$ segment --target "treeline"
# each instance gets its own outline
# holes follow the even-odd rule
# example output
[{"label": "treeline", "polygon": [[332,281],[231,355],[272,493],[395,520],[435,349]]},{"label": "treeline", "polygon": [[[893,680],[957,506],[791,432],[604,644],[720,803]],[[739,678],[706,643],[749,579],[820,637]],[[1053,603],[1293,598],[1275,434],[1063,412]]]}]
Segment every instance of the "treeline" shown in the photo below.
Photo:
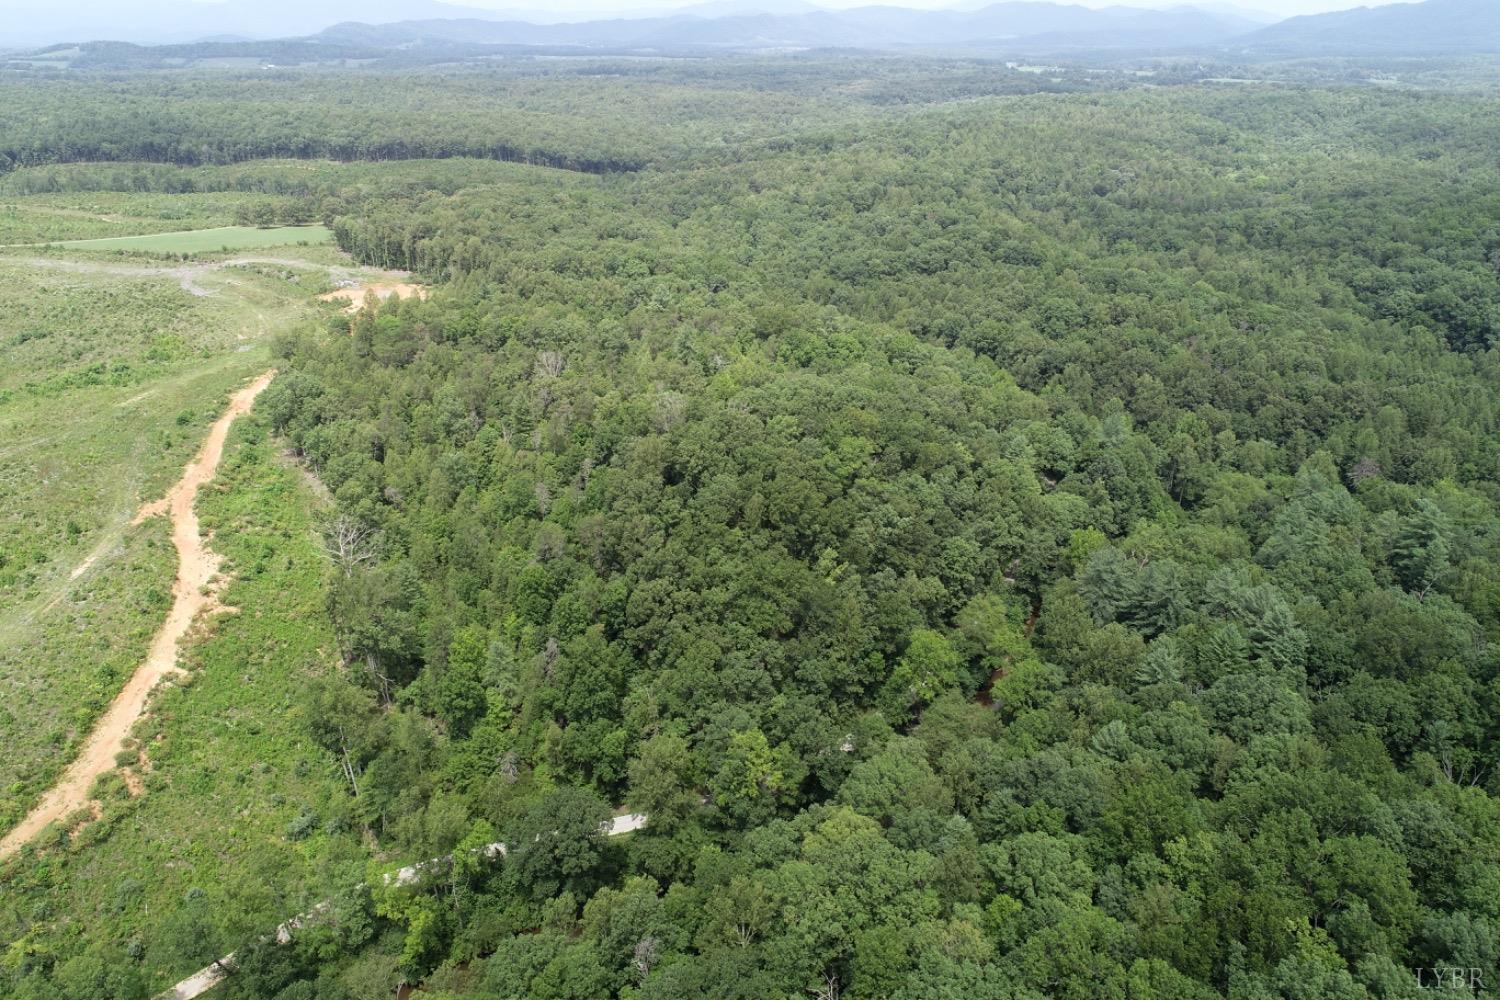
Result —
[{"label": "treeline", "polygon": [[[191,168],[141,162],[56,164],[18,169],[0,176],[0,194],[19,196],[58,193],[111,192],[177,194],[236,192],[272,195],[291,198],[334,199],[344,201],[346,213],[363,192],[378,191],[381,197],[403,197],[439,193],[454,194],[462,190],[503,181],[532,170],[524,165],[461,158],[446,160],[335,163],[258,160],[241,164]],[[560,171],[547,174],[557,184],[588,182],[586,175]]]},{"label": "treeline", "polygon": [[337,66],[356,65],[378,59],[384,54],[378,50],[355,46],[327,44],[299,39],[282,39],[261,41],[207,42],[154,46],[144,46],[121,42],[95,41],[79,46],[79,54],[69,64],[70,71],[113,71],[181,68],[204,60],[259,61],[267,68],[317,64]]},{"label": "treeline", "polygon": [[390,56],[390,52],[358,46],[321,43],[303,39],[279,39],[273,40],[225,42],[203,42],[150,46],[111,41],[93,41],[75,45],[57,45],[40,50],[0,55],[0,63],[10,72],[45,75],[157,70],[180,70],[198,65],[266,69],[319,65],[328,68],[361,67]]},{"label": "treeline", "polygon": [[[284,68],[125,72],[102,63],[61,78],[16,75],[0,82],[0,95],[15,117],[0,136],[0,172],[57,164],[142,162],[187,167],[246,163],[269,158],[383,162],[474,157],[598,174],[629,172],[664,163],[734,158],[749,139],[781,140],[812,127],[835,127],[889,104],[920,105],[992,95],[1119,88],[1133,76],[1079,71],[1060,81],[975,60],[913,60],[831,55],[786,59],[690,59],[550,58],[540,55],[487,61],[440,78],[417,67],[401,72],[370,67],[342,72],[300,73]],[[150,48],[103,43],[83,47],[89,60],[151,52],[187,61],[201,46]],[[283,44],[318,52],[317,44],[294,42],[250,45],[270,58]]]},{"label": "treeline", "polygon": [[652,159],[651,150],[623,129],[591,127],[486,101],[459,101],[444,115],[429,114],[426,102],[444,98],[433,79],[414,77],[400,86],[370,87],[351,100],[350,79],[256,75],[254,85],[236,76],[140,75],[118,85],[106,77],[75,80],[14,79],[0,89],[17,118],[0,139],[0,173],[23,167],[62,163],[138,161],[183,166],[238,163],[265,158],[379,161],[473,157],[592,173],[638,170]]},{"label": "treeline", "polygon": [[503,141],[467,141],[444,136],[430,141],[399,139],[371,140],[360,127],[348,129],[344,136],[290,135],[247,140],[208,139],[202,134],[194,135],[186,124],[169,113],[142,115],[120,134],[81,141],[54,142],[44,138],[27,147],[0,148],[0,171],[54,163],[142,161],[183,166],[238,163],[261,159],[306,159],[354,161],[424,160],[454,158],[482,158],[591,173],[605,173],[640,169],[643,164],[635,160],[599,159],[527,147]]}]

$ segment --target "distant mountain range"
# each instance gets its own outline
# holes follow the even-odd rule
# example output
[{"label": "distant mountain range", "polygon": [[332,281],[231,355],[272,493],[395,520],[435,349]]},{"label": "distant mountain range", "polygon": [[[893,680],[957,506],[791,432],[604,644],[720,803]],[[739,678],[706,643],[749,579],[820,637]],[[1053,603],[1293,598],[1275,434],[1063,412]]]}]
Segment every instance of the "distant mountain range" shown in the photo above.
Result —
[{"label": "distant mountain range", "polygon": [[98,40],[122,41],[148,45],[188,42],[226,36],[257,39],[311,35],[335,23],[356,18],[373,22],[386,22],[419,18],[474,17],[476,9],[432,0],[227,0],[219,4],[192,0],[56,0],[52,3],[32,3],[24,16],[7,16],[0,25],[0,48],[32,47],[59,43]]},{"label": "distant mountain range", "polygon": [[319,40],[345,45],[388,47],[441,43],[599,48],[624,46],[653,50],[708,49],[903,48],[972,50],[999,47],[1011,49],[1137,48],[1194,46],[1230,40],[1258,26],[1254,22],[1231,15],[1186,8],[1163,11],[1123,7],[1099,9],[1039,2],[1004,2],[973,11],[911,9],[883,6],[792,14],[758,14],[718,17],[677,16],[543,25],[518,21],[428,20],[379,25],[351,23],[337,25],[315,36]]},{"label": "distant mountain range", "polygon": [[[113,3],[60,0],[50,13],[0,27],[0,48],[99,39],[130,42],[220,43],[219,55],[269,59],[267,44],[284,54],[291,43],[247,40],[298,39],[302,52],[400,52],[431,59],[443,52],[469,54],[486,47],[623,52],[750,51],[845,48],[985,54],[1143,51],[1260,57],[1500,51],[1500,0],[1430,0],[1295,18],[1268,25],[1269,16],[1214,0],[1162,10],[1117,6],[1095,9],[1069,4],[1020,0],[935,10],[882,5],[828,11],[803,0],[712,0],[665,14],[641,13],[604,19],[569,20],[566,11],[528,12],[524,16],[427,0],[234,0],[213,4],[179,0],[140,0],[126,19]],[[61,16],[68,28],[49,27],[49,18]],[[78,5],[97,11],[86,17]]]},{"label": "distant mountain range", "polygon": [[1310,55],[1368,55],[1500,52],[1500,0],[1428,0],[1295,18],[1268,25],[1227,5],[1186,6],[1163,10],[1116,7],[1097,9],[1043,2],[1001,2],[970,10],[915,10],[882,5],[835,11],[705,17],[683,16],[607,20],[547,25],[514,21],[430,20],[381,25],[339,24],[314,37],[327,42],[383,48],[451,43],[591,48],[684,49],[860,48],[1065,53],[1071,51],[1133,50],[1230,52],[1255,57]]},{"label": "distant mountain range", "polygon": [[[0,50],[99,40],[155,45],[235,38],[262,40],[317,36],[334,24],[346,36],[355,30],[346,25],[399,26],[383,33],[386,39],[417,30],[425,41],[462,32],[464,42],[525,45],[766,47],[935,45],[1053,33],[1092,47],[1099,33],[1116,34],[1118,45],[1156,44],[1172,39],[1191,44],[1241,33],[1274,20],[1274,16],[1241,12],[1218,0],[1161,10],[1121,6],[1098,10],[1061,3],[954,0],[952,10],[911,10],[891,5],[831,11],[806,0],[711,0],[666,11],[644,0],[640,9],[607,16],[591,16],[577,6],[536,4],[534,9],[495,10],[430,0],[225,0],[213,3],[184,0],[59,0],[0,23]],[[463,21],[463,27],[435,25],[440,21]]]},{"label": "distant mountain range", "polygon": [[1405,3],[1292,18],[1262,29],[1238,40],[1246,50],[1263,54],[1306,55],[1415,55],[1469,52],[1500,52],[1500,0],[1428,0],[1422,3]]}]

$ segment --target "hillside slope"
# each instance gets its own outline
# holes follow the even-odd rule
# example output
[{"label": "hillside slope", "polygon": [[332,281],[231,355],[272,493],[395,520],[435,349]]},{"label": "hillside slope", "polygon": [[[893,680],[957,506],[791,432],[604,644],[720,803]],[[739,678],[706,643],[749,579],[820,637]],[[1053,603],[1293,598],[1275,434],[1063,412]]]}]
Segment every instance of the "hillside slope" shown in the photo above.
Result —
[{"label": "hillside slope", "polygon": [[1298,55],[1335,54],[1427,54],[1500,51],[1500,4],[1492,0],[1428,0],[1422,3],[1397,4],[1373,8],[1366,7],[1318,15],[1296,17],[1262,29],[1241,40],[1252,50]]},{"label": "hillside slope", "polygon": [[318,36],[320,40],[344,44],[394,46],[434,42],[503,45],[567,45],[593,48],[627,46],[669,49],[705,47],[739,49],[833,47],[887,48],[920,47],[1076,47],[1099,48],[1179,46],[1220,42],[1245,32],[1253,23],[1237,16],[1185,8],[1163,11],[1118,7],[1096,10],[1064,4],[1019,2],[995,4],[976,11],[916,10],[889,5],[799,14],[754,14],[709,18],[684,16],[602,20],[569,24],[541,24],[473,19],[435,19],[384,24],[350,23],[337,25]]}]

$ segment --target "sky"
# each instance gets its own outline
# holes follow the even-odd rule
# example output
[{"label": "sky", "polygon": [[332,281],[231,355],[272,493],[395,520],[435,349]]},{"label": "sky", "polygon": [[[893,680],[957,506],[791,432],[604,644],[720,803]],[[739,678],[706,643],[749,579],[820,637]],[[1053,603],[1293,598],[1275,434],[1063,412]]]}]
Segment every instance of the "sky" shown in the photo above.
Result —
[{"label": "sky", "polygon": [[[674,7],[690,6],[702,0],[441,0],[449,4],[481,8],[524,11],[527,19],[542,20],[547,18],[529,16],[534,12],[556,13],[558,20],[580,20],[596,15],[640,16]],[[1114,5],[1163,8],[1194,4],[1206,7],[1240,7],[1282,17],[1413,0],[1053,0],[1096,8]],[[16,28],[27,21],[12,21],[8,33],[6,19],[17,15],[54,22],[61,16],[56,0],[0,0],[0,40],[26,33]],[[107,13],[112,21],[130,17],[132,9],[140,11],[161,6],[147,0],[65,0],[59,5],[75,13],[79,10]],[[809,0],[826,8],[845,8],[879,3],[916,8],[960,7],[970,9],[984,5],[988,0]],[[775,0],[759,0],[771,7],[783,6]],[[225,0],[196,0],[207,6]],[[737,0],[745,4],[754,5],[758,0]]]},{"label": "sky", "polygon": [[[660,8],[691,5],[699,0],[557,0],[551,3],[531,3],[526,0],[444,0],[448,2],[468,6],[493,8],[546,6],[552,8],[595,10],[603,12],[640,10],[645,7]],[[1318,13],[1361,6],[1377,6],[1402,0],[1227,0],[1226,4],[1287,16]],[[821,6],[831,8],[852,7],[880,3],[913,8],[940,8],[960,5],[950,0],[810,0]],[[1057,2],[1071,2],[1090,7],[1103,7],[1115,5],[1161,8],[1192,4],[1195,0],[1057,0]]]}]

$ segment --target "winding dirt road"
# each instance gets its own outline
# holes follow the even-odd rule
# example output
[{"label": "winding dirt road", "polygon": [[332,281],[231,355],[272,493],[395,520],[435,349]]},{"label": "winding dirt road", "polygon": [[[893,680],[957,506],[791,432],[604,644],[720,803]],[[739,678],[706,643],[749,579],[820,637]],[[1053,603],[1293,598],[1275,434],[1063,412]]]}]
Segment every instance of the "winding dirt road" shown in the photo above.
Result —
[{"label": "winding dirt road", "polygon": [[14,853],[52,823],[92,804],[88,793],[97,777],[116,768],[115,760],[136,721],[144,714],[152,690],[164,679],[178,672],[177,660],[180,643],[198,616],[216,607],[220,582],[215,578],[221,561],[204,543],[194,505],[199,489],[215,477],[233,420],[249,411],[256,397],[268,386],[276,373],[270,370],[234,394],[224,414],[213,424],[196,457],[185,468],[182,476],[163,499],[143,508],[132,523],[137,524],[150,517],[166,514],[171,518],[173,542],[178,555],[178,573],[173,589],[173,604],[166,619],[153,640],[145,659],[110,705],[59,782],[45,794],[33,810],[0,841],[0,859]]}]

